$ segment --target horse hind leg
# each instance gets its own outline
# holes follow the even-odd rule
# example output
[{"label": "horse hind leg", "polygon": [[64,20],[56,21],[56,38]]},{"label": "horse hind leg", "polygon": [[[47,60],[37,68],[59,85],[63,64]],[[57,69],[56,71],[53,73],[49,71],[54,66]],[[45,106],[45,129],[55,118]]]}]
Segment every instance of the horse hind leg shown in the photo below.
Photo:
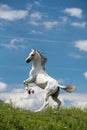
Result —
[{"label": "horse hind leg", "polygon": [[59,109],[61,105],[61,102],[58,98],[58,96],[59,92],[58,94],[59,90],[58,88],[58,90],[56,93],[51,96],[53,100],[57,103],[58,107]]},{"label": "horse hind leg", "polygon": [[56,107],[60,108],[61,104],[61,102],[57,97],[53,96],[52,95],[52,99],[56,102],[58,106]]},{"label": "horse hind leg", "polygon": [[43,110],[48,106],[49,102],[48,101],[50,95],[49,91],[46,95],[43,106],[39,109],[37,110],[35,110],[35,112],[39,112]]},{"label": "horse hind leg", "polygon": [[48,106],[49,102],[44,102],[43,106],[39,109],[34,111],[34,112],[38,112],[42,111]]}]

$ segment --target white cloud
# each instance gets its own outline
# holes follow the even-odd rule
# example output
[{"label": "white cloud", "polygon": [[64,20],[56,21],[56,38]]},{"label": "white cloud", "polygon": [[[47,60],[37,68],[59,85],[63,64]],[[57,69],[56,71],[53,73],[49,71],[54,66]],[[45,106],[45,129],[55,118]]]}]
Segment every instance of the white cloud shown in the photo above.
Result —
[{"label": "white cloud", "polygon": [[3,19],[11,21],[16,20],[22,19],[26,17],[28,15],[28,11],[26,10],[16,10],[10,9],[12,8],[5,4],[0,4],[0,19]]},{"label": "white cloud", "polygon": [[32,20],[28,23],[35,26],[39,26],[43,24],[34,20]]},{"label": "white cloud", "polygon": [[29,3],[27,7],[27,11],[28,9],[29,11],[36,7],[40,7],[41,5],[41,0],[37,1],[32,2],[34,3]]},{"label": "white cloud", "polygon": [[60,19],[61,19],[63,24],[66,24],[68,21],[68,17],[64,16],[60,17]]},{"label": "white cloud", "polygon": [[[46,16],[41,14],[40,12],[35,12],[30,15],[30,19],[29,24],[36,26],[42,26],[46,28],[47,29],[51,29],[58,25],[60,23],[57,21],[46,21],[44,20],[43,22],[42,17],[45,18]],[[64,22],[67,20],[63,19],[66,20]]]},{"label": "white cloud", "polygon": [[63,11],[66,13],[71,16],[77,17],[78,18],[82,18],[82,9],[78,8],[67,8]]},{"label": "white cloud", "polygon": [[46,21],[48,22],[44,22],[43,25],[46,27],[44,28],[51,29],[59,24],[59,22],[55,21]]},{"label": "white cloud", "polygon": [[30,15],[31,18],[36,20],[40,20],[42,16],[41,15],[39,12],[35,12]]},{"label": "white cloud", "polygon": [[78,108],[78,107],[82,109],[87,108],[87,93],[82,93],[84,94],[78,93],[80,94],[76,93],[72,93],[68,94],[67,93],[65,94],[60,94],[60,98],[64,101],[65,100],[69,101],[70,105],[68,107],[72,106]]},{"label": "white cloud", "polygon": [[72,53],[70,54],[69,55],[69,56],[74,58],[77,59],[81,59],[83,57],[81,55],[73,53]]},{"label": "white cloud", "polygon": [[35,26],[43,26],[47,29],[52,29],[58,25],[60,23],[57,21],[48,21],[44,22],[33,20],[32,19],[29,23]]},{"label": "white cloud", "polygon": [[85,51],[86,53],[87,49],[87,40],[80,40],[75,42],[75,47],[76,47],[82,51]]},{"label": "white cloud", "polygon": [[32,29],[31,34],[42,34],[43,32],[35,30],[33,30]]},{"label": "white cloud", "polygon": [[84,72],[83,74],[86,79],[87,79],[87,72]]},{"label": "white cloud", "polygon": [[71,25],[75,27],[78,27],[83,28],[87,25],[86,22],[80,22],[82,23],[78,22],[72,22]]},{"label": "white cloud", "polygon": [[[18,107],[31,110],[35,110],[40,108],[43,104],[45,95],[45,91],[36,86],[33,86],[32,89],[34,89],[35,93],[30,95],[25,92],[26,91],[22,88],[15,88],[12,90],[8,92],[4,91],[6,92],[1,92],[0,95],[0,99],[4,101],[5,103],[9,103],[12,102],[15,107]],[[66,105],[66,100],[69,101],[69,105],[67,107],[73,106],[76,107],[84,108],[87,107],[87,94],[83,94],[71,93],[64,93],[66,94],[61,94],[60,93],[59,98],[62,102],[62,105],[66,106],[65,103]],[[57,105],[56,104],[50,97],[49,102],[51,106]]]},{"label": "white cloud", "polygon": [[21,88],[22,89],[18,89],[14,88],[12,91],[8,92],[2,92],[0,95],[0,99],[4,101],[6,102],[4,103],[8,103],[12,102],[14,105],[14,106],[23,108],[33,110],[40,108],[40,107],[43,103],[44,94],[43,90],[38,88],[39,87],[33,87],[34,91],[35,89],[35,94],[30,94],[32,95],[27,94],[27,92],[25,92],[25,90]]},{"label": "white cloud", "polygon": [[19,44],[23,42],[23,39],[21,38],[15,38],[11,40],[9,44],[4,43],[2,44],[1,45],[7,48],[12,49],[16,49],[16,50],[21,48],[24,49],[26,48],[26,46]]},{"label": "white cloud", "polygon": [[82,109],[87,108],[87,101],[74,101],[76,102],[72,102],[71,105],[75,107],[80,108]]},{"label": "white cloud", "polygon": [[41,0],[37,1],[34,1],[34,5],[38,6],[37,7],[41,6]]},{"label": "white cloud", "polygon": [[8,85],[2,82],[0,82],[0,91],[2,91],[6,90],[7,86]]}]

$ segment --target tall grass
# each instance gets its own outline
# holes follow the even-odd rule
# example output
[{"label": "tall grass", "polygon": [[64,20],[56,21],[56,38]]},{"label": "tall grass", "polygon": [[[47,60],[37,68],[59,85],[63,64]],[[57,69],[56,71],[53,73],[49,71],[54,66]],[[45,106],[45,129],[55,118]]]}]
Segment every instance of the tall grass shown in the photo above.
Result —
[{"label": "tall grass", "polygon": [[30,111],[17,108],[15,108],[11,105],[13,104],[6,104],[2,102],[0,102],[0,130],[87,130],[87,110],[82,110],[78,108],[71,108],[65,109],[67,108],[62,108],[58,110],[57,109],[47,108],[45,111],[37,113],[31,112]]}]

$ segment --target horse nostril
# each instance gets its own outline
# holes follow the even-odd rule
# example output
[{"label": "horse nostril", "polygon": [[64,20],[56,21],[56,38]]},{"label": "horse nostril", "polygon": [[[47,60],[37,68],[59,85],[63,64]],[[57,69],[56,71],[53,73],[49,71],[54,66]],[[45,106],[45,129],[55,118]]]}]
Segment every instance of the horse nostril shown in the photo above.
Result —
[{"label": "horse nostril", "polygon": [[27,60],[26,58],[26,63],[28,63],[32,60],[29,58]]},{"label": "horse nostril", "polygon": [[26,62],[27,63],[30,61],[27,59]]},{"label": "horse nostril", "polygon": [[28,61],[29,60],[26,60],[26,64]]}]

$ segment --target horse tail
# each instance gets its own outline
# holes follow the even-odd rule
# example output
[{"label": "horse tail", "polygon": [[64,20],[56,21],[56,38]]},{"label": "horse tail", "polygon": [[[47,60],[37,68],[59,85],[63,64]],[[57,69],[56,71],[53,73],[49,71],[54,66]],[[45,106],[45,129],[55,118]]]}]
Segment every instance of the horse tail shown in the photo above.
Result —
[{"label": "horse tail", "polygon": [[67,92],[71,93],[72,92],[76,90],[76,87],[74,85],[70,85],[64,86],[59,85],[59,87]]}]

